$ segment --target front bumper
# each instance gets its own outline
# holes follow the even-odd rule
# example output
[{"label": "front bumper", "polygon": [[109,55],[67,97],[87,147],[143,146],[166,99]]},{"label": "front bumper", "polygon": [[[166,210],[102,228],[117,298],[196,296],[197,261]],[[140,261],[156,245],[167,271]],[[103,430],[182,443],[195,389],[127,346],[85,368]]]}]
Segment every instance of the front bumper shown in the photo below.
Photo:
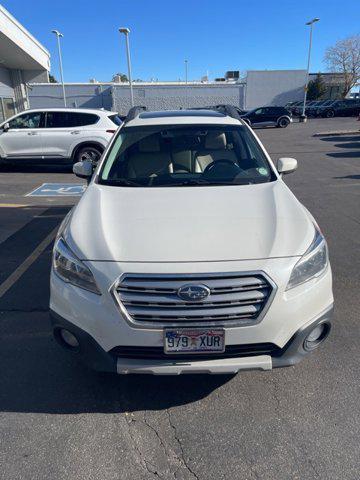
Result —
[{"label": "front bumper", "polygon": [[[244,355],[237,357],[222,358],[204,359],[162,359],[130,358],[105,351],[96,341],[93,337],[83,330],[52,311],[50,315],[55,338],[61,346],[77,357],[94,370],[110,372],[121,374],[138,373],[142,374],[173,375],[189,373],[234,374],[242,370],[269,370],[273,368],[284,367],[294,365],[301,361],[309,352],[304,346],[305,339],[316,326],[322,323],[326,324],[327,329],[326,336],[330,333],[333,310],[333,305],[299,329],[286,344],[282,349],[278,348],[270,355]],[[71,349],[62,341],[59,332],[62,327],[75,335],[79,342],[79,348]]]}]

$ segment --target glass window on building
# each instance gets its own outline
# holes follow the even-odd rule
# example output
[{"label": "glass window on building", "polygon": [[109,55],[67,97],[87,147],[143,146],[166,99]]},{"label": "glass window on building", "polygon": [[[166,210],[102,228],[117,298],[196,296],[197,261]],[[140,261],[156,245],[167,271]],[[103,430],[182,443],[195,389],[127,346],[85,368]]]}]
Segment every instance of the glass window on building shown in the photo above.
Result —
[{"label": "glass window on building", "polygon": [[0,98],[0,123],[1,123],[12,116],[16,114],[14,99],[12,98],[8,98],[2,97],[4,98]]}]

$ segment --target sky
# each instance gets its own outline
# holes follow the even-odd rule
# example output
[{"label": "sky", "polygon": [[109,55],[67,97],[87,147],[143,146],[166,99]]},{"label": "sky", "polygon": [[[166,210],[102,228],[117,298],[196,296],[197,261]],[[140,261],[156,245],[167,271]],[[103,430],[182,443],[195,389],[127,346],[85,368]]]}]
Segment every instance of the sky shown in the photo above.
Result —
[{"label": "sky", "polygon": [[184,59],[188,60],[188,80],[197,80],[208,73],[210,79],[223,76],[227,70],[300,69],[306,68],[309,30],[305,23],[316,16],[321,19],[314,27],[313,50],[310,71],[326,71],[323,58],[325,50],[338,40],[360,32],[360,0],[147,0],[0,0],[1,4],[49,50],[51,55],[51,73],[59,80],[58,60],[55,35],[50,32],[55,28],[64,34],[62,41],[64,76],[66,82],[87,82],[91,78],[101,81],[110,81],[115,73],[127,71],[125,40],[118,32],[118,27],[130,27],[130,44],[134,79],[176,80],[185,78]]}]

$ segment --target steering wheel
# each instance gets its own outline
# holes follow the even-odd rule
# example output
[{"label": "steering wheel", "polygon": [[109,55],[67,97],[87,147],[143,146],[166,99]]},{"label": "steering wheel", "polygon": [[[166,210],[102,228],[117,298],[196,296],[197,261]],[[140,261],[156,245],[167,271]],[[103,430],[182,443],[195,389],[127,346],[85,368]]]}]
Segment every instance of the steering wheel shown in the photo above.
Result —
[{"label": "steering wheel", "polygon": [[218,173],[217,170],[219,170],[219,173],[224,175],[224,174],[236,176],[241,170],[239,166],[235,161],[227,159],[219,159],[219,160],[211,162],[205,169],[203,173],[206,175],[211,174]]}]

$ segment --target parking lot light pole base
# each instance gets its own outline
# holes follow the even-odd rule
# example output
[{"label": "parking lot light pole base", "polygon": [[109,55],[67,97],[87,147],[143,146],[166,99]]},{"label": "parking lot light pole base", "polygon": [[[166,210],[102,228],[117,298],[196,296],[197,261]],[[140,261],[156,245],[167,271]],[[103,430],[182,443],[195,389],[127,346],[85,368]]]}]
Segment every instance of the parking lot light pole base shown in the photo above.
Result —
[{"label": "parking lot light pole base", "polygon": [[302,123],[306,123],[307,121],[307,116],[305,115],[300,115],[299,118],[299,122]]}]

